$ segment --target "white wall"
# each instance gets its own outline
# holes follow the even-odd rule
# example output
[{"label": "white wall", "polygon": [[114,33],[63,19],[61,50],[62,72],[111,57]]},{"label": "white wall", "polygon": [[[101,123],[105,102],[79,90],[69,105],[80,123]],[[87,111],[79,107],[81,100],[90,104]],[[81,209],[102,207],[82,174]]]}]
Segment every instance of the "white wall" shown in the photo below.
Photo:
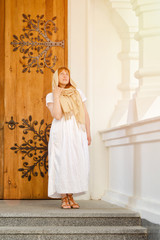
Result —
[{"label": "white wall", "polygon": [[93,12],[91,25],[87,27],[92,28],[93,35],[92,44],[92,55],[93,59],[92,66],[92,81],[90,81],[90,86],[92,89],[92,110],[91,114],[92,118],[92,139],[91,158],[92,164],[91,187],[91,198],[96,199],[100,199],[104,195],[105,187],[107,184],[107,180],[108,164],[106,160],[107,152],[102,144],[100,136],[98,131],[108,126],[113,111],[118,98],[120,94],[117,89],[117,86],[121,79],[120,76],[120,63],[117,58],[117,54],[120,50],[120,41],[118,36],[115,30],[112,25],[107,13],[108,13],[105,1],[101,1],[95,0],[96,1],[91,1]]},{"label": "white wall", "polygon": [[79,86],[84,92],[87,98],[87,107],[89,112],[91,123],[91,129],[92,143],[90,147],[90,161],[91,165],[90,178],[90,188],[89,195],[83,196],[86,199],[92,198],[93,199],[101,199],[107,187],[108,163],[106,158],[107,154],[107,150],[103,145],[98,131],[105,128],[109,125],[109,121],[113,112],[115,105],[120,97],[120,93],[117,88],[117,86],[120,82],[121,78],[121,74],[120,63],[117,57],[117,53],[120,51],[121,43],[117,33],[112,25],[107,8],[105,0],[81,0],[83,1],[75,0],[68,0],[68,7],[69,8],[68,15],[68,34],[69,46],[69,67],[71,70],[71,77],[77,82]]},{"label": "white wall", "polygon": [[86,36],[86,23],[87,19],[86,12],[86,1],[84,0],[79,1],[77,0],[68,0],[68,65],[70,69],[72,78],[85,93],[86,91],[86,73],[87,69],[86,64],[87,49]]}]

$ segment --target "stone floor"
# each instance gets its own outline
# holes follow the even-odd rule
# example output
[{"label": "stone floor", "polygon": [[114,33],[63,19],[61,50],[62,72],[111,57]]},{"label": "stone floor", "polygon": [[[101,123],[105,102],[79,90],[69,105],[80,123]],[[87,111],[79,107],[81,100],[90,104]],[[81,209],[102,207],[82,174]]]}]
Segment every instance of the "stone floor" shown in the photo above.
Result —
[{"label": "stone floor", "polygon": [[80,209],[61,209],[61,200],[0,200],[0,216],[9,216],[14,215],[21,216],[25,215],[26,216],[39,216],[37,215],[46,216],[51,216],[56,215],[56,213],[59,215],[64,213],[68,215],[71,213],[73,217],[74,211],[77,215],[78,212],[81,215],[87,214],[91,212],[96,214],[99,213],[102,217],[103,213],[105,214],[116,214],[123,215],[123,213],[128,215],[132,215],[134,212],[128,209],[117,206],[106,202],[101,200],[81,200],[77,201],[80,205]]}]

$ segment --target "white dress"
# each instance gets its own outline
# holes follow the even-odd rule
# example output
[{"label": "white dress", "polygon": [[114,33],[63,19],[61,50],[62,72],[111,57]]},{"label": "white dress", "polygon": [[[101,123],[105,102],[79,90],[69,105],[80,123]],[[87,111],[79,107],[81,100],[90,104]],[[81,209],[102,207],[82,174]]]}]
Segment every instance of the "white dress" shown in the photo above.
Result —
[{"label": "white dress", "polygon": [[[89,169],[89,160],[88,143],[86,131],[85,132],[77,126],[76,120],[74,114],[69,120],[65,120],[64,116],[59,120],[53,119],[51,126],[49,139],[48,146],[48,196],[52,198],[60,198],[62,193],[72,193],[76,196],[83,194],[88,191]],[[48,103],[53,101],[53,93],[48,93],[46,97],[46,105],[48,108]],[[86,97],[80,89],[77,89],[79,92],[83,102],[86,101]]]}]

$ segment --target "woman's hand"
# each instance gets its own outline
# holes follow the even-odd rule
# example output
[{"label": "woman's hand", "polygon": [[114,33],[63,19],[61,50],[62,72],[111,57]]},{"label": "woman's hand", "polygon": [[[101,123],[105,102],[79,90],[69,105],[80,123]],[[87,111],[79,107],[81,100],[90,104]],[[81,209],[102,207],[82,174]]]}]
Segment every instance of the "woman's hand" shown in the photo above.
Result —
[{"label": "woman's hand", "polygon": [[87,136],[88,144],[89,146],[91,144],[91,140],[90,127],[90,120],[89,115],[85,104],[83,101],[83,105],[85,114],[85,124]]},{"label": "woman's hand", "polygon": [[91,138],[90,134],[87,134],[88,145],[92,144],[91,143]]},{"label": "woman's hand", "polygon": [[61,88],[57,86],[53,89],[53,94],[54,98],[59,98],[63,89],[64,88]]}]

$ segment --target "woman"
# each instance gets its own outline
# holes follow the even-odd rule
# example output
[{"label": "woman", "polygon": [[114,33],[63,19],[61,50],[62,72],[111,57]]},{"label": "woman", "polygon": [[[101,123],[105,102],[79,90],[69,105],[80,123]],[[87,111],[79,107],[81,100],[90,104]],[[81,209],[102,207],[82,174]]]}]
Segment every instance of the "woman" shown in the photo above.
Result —
[{"label": "woman", "polygon": [[46,99],[46,105],[50,111],[53,118],[50,133],[48,148],[48,196],[52,198],[61,198],[62,200],[61,208],[79,208],[79,205],[73,200],[73,194],[76,196],[83,194],[88,190],[89,166],[89,158],[88,147],[91,143],[90,126],[90,119],[85,104],[86,98],[80,89],[77,89],[75,83],[70,77],[70,73],[69,69],[65,67],[58,68],[53,76],[52,87],[52,93],[47,94]]}]

